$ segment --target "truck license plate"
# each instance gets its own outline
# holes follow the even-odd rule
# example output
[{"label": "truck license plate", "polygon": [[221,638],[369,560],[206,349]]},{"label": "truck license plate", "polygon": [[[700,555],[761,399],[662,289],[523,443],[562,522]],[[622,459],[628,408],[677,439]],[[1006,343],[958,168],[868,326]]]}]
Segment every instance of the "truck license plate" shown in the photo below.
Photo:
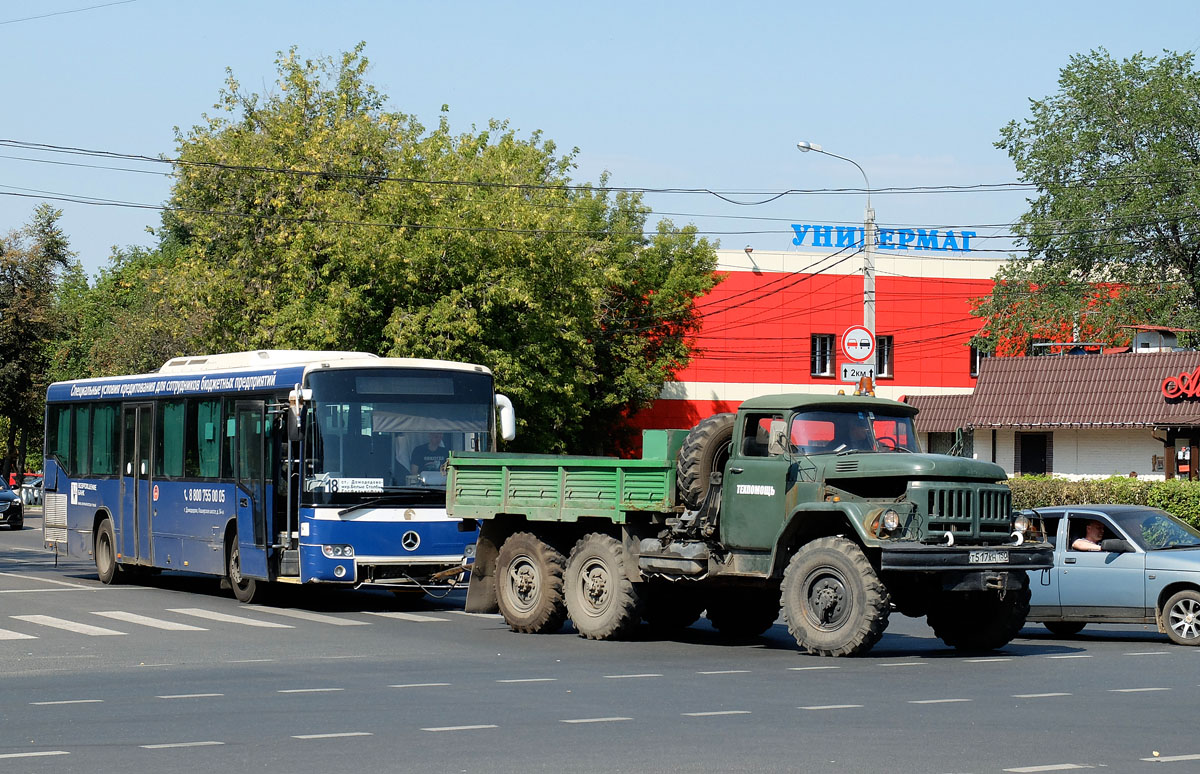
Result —
[{"label": "truck license plate", "polygon": [[969,563],[974,564],[989,563],[1007,563],[1009,560],[1009,552],[1004,550],[973,550],[969,552]]}]

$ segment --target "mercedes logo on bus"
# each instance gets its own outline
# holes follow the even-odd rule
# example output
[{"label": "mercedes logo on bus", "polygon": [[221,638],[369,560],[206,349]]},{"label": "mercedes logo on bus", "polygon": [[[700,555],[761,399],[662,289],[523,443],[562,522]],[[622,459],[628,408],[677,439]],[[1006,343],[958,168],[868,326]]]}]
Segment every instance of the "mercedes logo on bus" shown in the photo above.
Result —
[{"label": "mercedes logo on bus", "polygon": [[409,551],[414,551],[420,546],[420,535],[414,531],[408,531],[402,536],[401,543],[404,548]]}]

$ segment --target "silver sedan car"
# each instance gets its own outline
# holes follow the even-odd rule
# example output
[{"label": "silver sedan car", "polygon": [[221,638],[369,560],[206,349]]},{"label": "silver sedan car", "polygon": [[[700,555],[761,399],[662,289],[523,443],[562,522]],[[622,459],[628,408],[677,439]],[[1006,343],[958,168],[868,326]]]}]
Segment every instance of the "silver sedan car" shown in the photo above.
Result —
[{"label": "silver sedan car", "polygon": [[1200,645],[1200,531],[1162,510],[1131,505],[1077,505],[1035,509],[1045,522],[1048,535],[1055,548],[1055,567],[1029,576],[1032,593],[1029,622],[1042,622],[1051,632],[1061,636],[1075,635],[1089,623],[1154,624],[1174,642],[1183,645]]}]

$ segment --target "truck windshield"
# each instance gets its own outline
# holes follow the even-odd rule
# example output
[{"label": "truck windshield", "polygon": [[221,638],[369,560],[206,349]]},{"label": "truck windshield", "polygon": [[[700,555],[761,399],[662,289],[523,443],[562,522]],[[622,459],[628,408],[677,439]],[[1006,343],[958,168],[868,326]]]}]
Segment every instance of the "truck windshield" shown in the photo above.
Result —
[{"label": "truck windshield", "polygon": [[910,416],[895,415],[862,411],[811,410],[797,413],[791,421],[791,442],[793,452],[806,455],[860,451],[899,452],[921,452]]},{"label": "truck windshield", "polygon": [[492,381],[490,374],[447,370],[381,368],[321,371],[308,376],[313,399],[307,404],[305,442],[305,492],[318,502],[350,503],[387,492],[411,497],[427,489],[445,490],[445,461],[450,450],[491,451]]}]

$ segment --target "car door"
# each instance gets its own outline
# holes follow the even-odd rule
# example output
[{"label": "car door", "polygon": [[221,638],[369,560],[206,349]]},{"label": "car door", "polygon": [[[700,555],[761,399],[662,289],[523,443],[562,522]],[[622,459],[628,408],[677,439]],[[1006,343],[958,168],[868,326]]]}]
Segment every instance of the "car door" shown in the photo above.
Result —
[{"label": "car door", "polygon": [[1064,543],[1060,530],[1065,534],[1066,522],[1063,511],[1043,511],[1039,509],[1038,513],[1042,515],[1049,541],[1055,549],[1054,567],[1030,573],[1031,598],[1028,619],[1032,621],[1051,620],[1060,620],[1062,615],[1059,586],[1059,577],[1063,564]]},{"label": "car door", "polygon": [[[1145,587],[1145,554],[1104,515],[1099,512],[1073,509],[1068,512],[1066,528],[1061,534],[1060,542],[1062,561],[1059,577],[1059,595],[1064,617],[1077,620],[1142,621],[1146,614]],[[1134,550],[1128,553],[1073,550],[1069,543],[1081,535],[1087,522],[1093,520],[1099,521],[1105,526],[1105,537],[1126,539]]]}]

